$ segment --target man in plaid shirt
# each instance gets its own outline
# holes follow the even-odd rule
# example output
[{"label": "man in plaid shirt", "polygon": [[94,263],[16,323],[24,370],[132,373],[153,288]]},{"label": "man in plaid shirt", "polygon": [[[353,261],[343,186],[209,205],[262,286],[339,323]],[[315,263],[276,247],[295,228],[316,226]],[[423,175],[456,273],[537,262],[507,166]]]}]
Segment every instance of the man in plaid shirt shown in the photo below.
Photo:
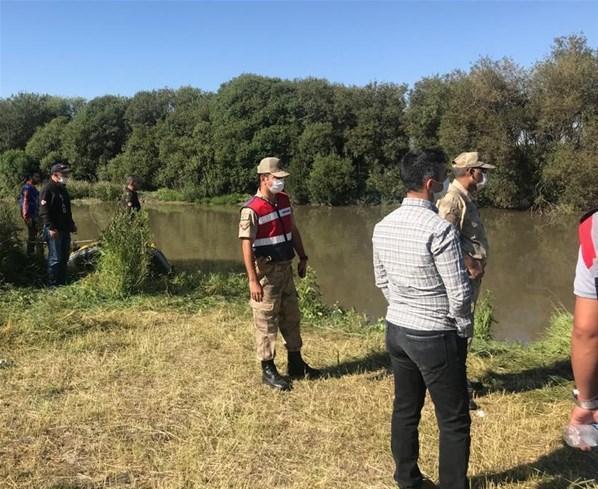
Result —
[{"label": "man in plaid shirt", "polygon": [[395,384],[395,394],[391,430],[392,453],[396,464],[395,479],[401,488],[421,488],[424,480],[417,463],[419,451],[418,426],[427,388],[434,404],[440,432],[440,488],[445,489],[464,489],[468,486],[467,475],[470,445],[470,423],[466,375],[467,338],[472,335],[471,290],[456,229],[439,216],[433,203],[447,187],[445,155],[438,151],[423,151],[406,154],[401,163],[401,177],[407,189],[407,195],[400,208],[392,212],[376,225],[372,241],[376,284],[382,291],[388,303],[386,343],[391,359]]}]

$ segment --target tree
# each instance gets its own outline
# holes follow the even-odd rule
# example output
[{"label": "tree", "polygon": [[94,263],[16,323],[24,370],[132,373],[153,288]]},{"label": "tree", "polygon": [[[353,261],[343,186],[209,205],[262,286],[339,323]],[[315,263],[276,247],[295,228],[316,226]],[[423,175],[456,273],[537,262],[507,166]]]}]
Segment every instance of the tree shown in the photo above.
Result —
[{"label": "tree", "polygon": [[436,76],[423,79],[415,83],[414,87],[409,93],[408,107],[405,116],[405,129],[409,137],[411,146],[416,149],[427,149],[441,146],[438,134],[442,117],[446,110],[449,102],[450,86],[452,75],[447,76]]},{"label": "tree", "polygon": [[224,190],[230,192],[247,192],[253,189],[256,180],[255,169],[259,161],[266,156],[278,156],[287,165],[292,155],[290,144],[301,133],[300,124],[297,120],[297,101],[293,82],[253,75],[242,75],[222,85],[215,97],[210,111],[213,130],[213,144],[215,165],[220,169],[227,172]]},{"label": "tree", "polygon": [[60,162],[67,162],[62,150],[62,142],[64,131],[69,121],[67,117],[61,116],[54,119],[38,129],[28,142],[26,148],[26,153],[39,162],[42,170],[48,171],[53,164]]},{"label": "tree", "polygon": [[536,65],[532,76],[531,89],[532,106],[537,124],[533,136],[541,169],[541,179],[539,203],[548,202],[582,208],[592,207],[597,202],[598,184],[598,51],[590,48],[585,38],[580,35],[556,39],[551,53],[547,58]]},{"label": "tree", "polygon": [[344,152],[352,161],[355,168],[355,174],[360,194],[365,191],[366,183],[371,171],[375,168],[383,169],[397,163],[408,150],[408,139],[404,126],[404,115],[406,107],[406,95],[407,89],[406,85],[383,84],[372,83],[362,88],[353,89],[353,109],[355,113],[356,124],[345,132],[346,139]]},{"label": "tree", "polygon": [[171,88],[151,91],[142,91],[135,94],[129,102],[125,114],[125,120],[130,127],[142,126],[141,125],[150,127],[165,119],[167,115],[175,110],[176,102],[176,94]]},{"label": "tree", "polygon": [[7,99],[0,99],[0,152],[10,149],[24,149],[28,141],[38,128],[58,116],[71,117],[81,102],[80,99],[67,99],[31,93],[20,93]]},{"label": "tree", "polygon": [[129,131],[124,118],[127,105],[127,99],[122,97],[110,96],[94,98],[85,106],[65,128],[63,151],[70,163],[75,177],[88,180],[96,180],[98,173],[98,169],[102,168],[113,158],[120,153],[126,141]]},{"label": "tree", "polygon": [[159,158],[159,149],[157,144],[156,131],[155,127],[147,127],[142,125],[134,128],[125,146],[124,151],[119,154],[109,161],[101,176],[116,183],[124,183],[128,176],[133,175],[139,177],[144,188],[156,188],[156,178],[161,162]]},{"label": "tree", "polygon": [[211,154],[205,147],[207,130],[207,138],[209,142],[209,125],[210,115],[209,111],[210,95],[197,89],[189,87],[183,87],[175,92],[174,108],[157,127],[157,139],[159,143],[159,159],[163,164],[155,178],[156,183],[163,186],[180,188],[189,185],[199,185],[201,181],[203,164],[200,164],[200,155]]},{"label": "tree", "polygon": [[351,161],[334,155],[316,157],[314,164],[309,176],[308,185],[310,196],[313,202],[329,205],[347,204],[355,199],[356,182],[354,176],[354,170]]},{"label": "tree", "polygon": [[509,60],[494,61],[484,58],[474,65],[469,73],[454,77],[451,83],[449,101],[441,120],[439,131],[439,142],[451,159],[463,151],[479,151],[484,160],[498,167],[492,174],[487,189],[482,193],[488,203],[501,208],[526,208],[532,203],[537,174],[526,135],[530,132],[532,126],[526,89],[529,75],[522,69]]},{"label": "tree", "polygon": [[315,159],[319,156],[326,156],[336,153],[336,131],[331,122],[314,122],[306,125],[301,135],[296,140],[294,154],[289,164],[289,169],[290,175],[287,180],[290,191],[295,202],[300,203],[305,203],[309,201],[308,178]]},{"label": "tree", "polygon": [[13,195],[17,195],[19,186],[23,183],[25,178],[35,172],[39,172],[39,162],[32,157],[28,155],[22,150],[8,150],[0,155],[0,176],[1,186],[4,194]]}]

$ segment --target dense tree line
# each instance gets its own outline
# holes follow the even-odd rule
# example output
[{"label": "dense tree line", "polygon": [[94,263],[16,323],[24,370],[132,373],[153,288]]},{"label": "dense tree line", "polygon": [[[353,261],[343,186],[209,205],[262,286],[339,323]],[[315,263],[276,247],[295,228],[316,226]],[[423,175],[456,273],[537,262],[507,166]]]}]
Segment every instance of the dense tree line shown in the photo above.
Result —
[{"label": "dense tree line", "polygon": [[278,155],[291,170],[289,186],[298,203],[314,202],[334,205],[358,202],[396,201],[403,195],[396,163],[410,147],[441,147],[451,158],[462,151],[478,149],[497,169],[482,197],[486,204],[502,208],[523,208],[556,204],[581,208],[598,203],[598,51],[590,47],[583,36],[557,38],[549,55],[528,70],[508,60],[481,59],[468,70],[421,79],[410,89],[402,84],[374,83],[362,87],[346,86],[319,79],[285,80],[245,74],[225,83],[214,94],[190,87],[140,92],[130,98],[106,95],[89,101],[26,93],[0,100],[0,170],[4,187],[16,185],[20,174],[38,166],[45,171],[57,160],[70,164],[77,179],[122,182],[126,175],[138,174],[148,189],[163,187],[185,190],[188,195],[203,197],[254,190],[257,183],[255,165],[264,155]]}]

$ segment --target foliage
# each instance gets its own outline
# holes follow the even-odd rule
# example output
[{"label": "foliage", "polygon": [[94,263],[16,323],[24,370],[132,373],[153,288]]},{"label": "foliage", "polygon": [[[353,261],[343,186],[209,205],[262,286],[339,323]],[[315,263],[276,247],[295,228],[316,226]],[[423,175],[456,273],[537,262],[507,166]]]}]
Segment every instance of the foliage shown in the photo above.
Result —
[{"label": "foliage", "polygon": [[330,306],[326,305],[318,282],[316,273],[313,269],[308,267],[306,277],[297,281],[296,285],[299,298],[299,306],[302,316],[305,320],[312,321],[321,319],[324,315],[328,314],[331,310]]},{"label": "foliage", "polygon": [[492,303],[492,297],[490,291],[487,291],[478,301],[475,308],[474,325],[474,332],[473,336],[474,340],[488,341],[493,339],[492,329],[492,325],[496,322],[494,318],[494,309]]},{"label": "foliage", "polygon": [[409,93],[409,102],[405,118],[406,131],[410,139],[411,146],[416,149],[422,149],[440,147],[439,131],[442,118],[447,108],[449,100],[451,76],[425,78],[417,82]]},{"label": "foliage", "polygon": [[589,47],[585,38],[577,36],[556,39],[550,56],[536,66],[531,89],[532,106],[537,124],[534,136],[538,149],[538,158],[541,162],[541,183],[537,201],[585,209],[595,206],[598,201],[598,93],[598,51]]},{"label": "foliage", "polygon": [[56,117],[64,116],[70,118],[79,108],[82,104],[82,99],[68,99],[32,93],[20,93],[6,99],[0,99],[0,152],[10,149],[24,149],[28,141],[38,128]]},{"label": "foliage", "polygon": [[0,188],[5,194],[17,198],[19,194],[19,187],[24,182],[24,178],[28,175],[39,170],[39,162],[22,150],[8,150],[0,155]]},{"label": "foliage", "polygon": [[22,272],[26,264],[23,245],[19,236],[19,227],[15,218],[15,210],[8,203],[0,202],[0,284],[7,282],[11,283],[20,282],[22,278]]},{"label": "foliage", "polygon": [[148,216],[145,211],[131,212],[127,210],[119,210],[101,236],[101,251],[96,274],[90,278],[105,295],[119,297],[126,296],[143,290],[147,283],[149,277],[151,260],[150,252],[151,242]]},{"label": "foliage", "polygon": [[127,100],[121,97],[111,96],[106,96],[93,99],[83,107],[66,127],[63,137],[63,148],[64,154],[69,161],[75,177],[94,181],[97,177],[99,169],[106,165],[113,157],[120,153],[127,139],[129,130],[125,122],[124,116],[127,105]]},{"label": "foliage", "polygon": [[452,158],[461,152],[475,149],[480,152],[483,159],[497,167],[490,177],[488,186],[483,195],[493,206],[504,208],[530,207],[532,201],[536,174],[530,160],[530,149],[524,136],[530,129],[526,94],[524,88],[527,82],[527,73],[509,60],[494,61],[482,58],[471,70],[469,74],[456,77],[451,82],[449,101],[440,123],[439,132],[439,140],[442,147]]},{"label": "foliage", "polygon": [[354,198],[353,194],[356,188],[354,174],[354,170],[350,160],[334,155],[316,157],[314,164],[309,176],[308,183],[308,188],[312,202],[330,205],[347,204]]},{"label": "foliage", "polygon": [[366,198],[368,202],[377,204],[382,203],[399,203],[405,195],[405,188],[400,176],[399,168],[395,166],[383,169],[377,166],[370,170],[369,176],[366,182]]},{"label": "foliage", "polygon": [[160,169],[161,161],[159,157],[159,149],[156,138],[156,131],[155,127],[149,127],[143,125],[134,127],[128,139],[123,151],[110,160],[105,168],[100,171],[100,176],[112,182],[123,184],[128,176],[135,175],[139,178],[144,188],[155,188],[156,184],[156,178]]},{"label": "foliage", "polygon": [[260,158],[277,155],[291,172],[287,187],[296,202],[332,204],[396,202],[403,192],[396,168],[407,149],[439,147],[453,159],[459,152],[479,150],[483,159],[497,166],[480,196],[480,204],[504,208],[553,207],[586,208],[596,204],[598,188],[598,54],[582,35],[557,38],[551,52],[531,69],[523,69],[509,59],[480,58],[469,69],[420,79],[410,90],[403,84],[373,83],[361,87],[340,85],[313,78],[292,80],[244,74],[222,84],[214,94],[191,87],[142,91],[129,98],[108,95],[88,101],[24,93],[0,100],[0,151],[23,149],[46,170],[56,161],[70,162],[76,178],[88,181],[105,180],[120,184],[131,174],[140,176],[145,190],[170,189],[184,200],[203,201],[222,195],[253,193],[257,184],[255,169]]},{"label": "foliage", "polygon": [[59,162],[63,163],[67,162],[62,150],[63,138],[64,131],[69,121],[67,117],[61,116],[52,120],[43,126],[39,127],[29,140],[26,146],[26,153],[36,160],[40,162],[40,166],[43,171],[48,173],[52,165]]},{"label": "foliage", "polygon": [[70,180],[68,184],[68,189],[71,199],[76,199],[95,198],[104,201],[110,201],[114,202],[120,199],[124,190],[124,184],[119,185],[108,182],[98,182],[94,183],[78,180]]}]

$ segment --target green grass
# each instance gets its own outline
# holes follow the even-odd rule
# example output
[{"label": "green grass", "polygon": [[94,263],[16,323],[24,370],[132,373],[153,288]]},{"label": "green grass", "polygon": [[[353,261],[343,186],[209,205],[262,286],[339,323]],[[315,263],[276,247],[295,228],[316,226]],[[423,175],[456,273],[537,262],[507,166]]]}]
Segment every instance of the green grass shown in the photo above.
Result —
[{"label": "green grass", "polygon": [[493,309],[491,292],[487,290],[483,296],[478,301],[475,308],[474,325],[474,338],[477,340],[487,341],[493,339],[492,331],[492,327],[495,322],[494,315],[494,309]]},{"label": "green grass", "polygon": [[[392,460],[388,444],[393,385],[381,327],[369,325],[360,314],[323,304],[314,273],[298,283],[303,317],[304,355],[312,365],[325,368],[329,376],[317,381],[295,383],[292,393],[276,393],[260,384],[246,280],[243,275],[184,273],[160,278],[148,288],[127,297],[104,295],[85,281],[55,290],[4,288],[0,294],[0,357],[14,361],[14,367],[0,370],[0,426],[0,487],[25,489],[90,488],[102,487],[175,489],[182,488],[215,489],[269,487],[298,489],[327,488],[392,488]],[[476,399],[486,416],[473,416],[470,474],[475,488],[597,488],[598,453],[582,454],[562,446],[559,435],[571,407],[568,349],[572,315],[559,311],[541,341],[527,345],[484,339],[475,340],[469,359],[469,373],[482,381],[486,390]],[[421,466],[426,475],[437,478],[438,435],[432,405],[427,400],[421,423]],[[276,362],[284,373],[286,361],[282,345]]]},{"label": "green grass", "polygon": [[211,197],[202,196],[197,190],[192,188],[186,189],[177,189],[162,188],[151,192],[144,192],[144,197],[148,200],[155,200],[163,202],[181,202],[198,203],[208,205],[238,205],[248,200],[250,196],[246,194],[235,193],[231,194],[227,194]]},{"label": "green grass", "polygon": [[96,199],[109,202],[116,202],[120,200],[124,191],[124,185],[121,185],[103,181],[97,182],[90,182],[78,180],[70,180],[67,186],[71,199]]},{"label": "green grass", "polygon": [[100,255],[96,273],[89,277],[89,281],[105,294],[113,296],[127,296],[143,290],[147,285],[150,275],[151,255],[150,257],[151,236],[148,217],[146,211],[136,212],[131,212],[127,210],[120,210],[114,216],[108,226],[102,233],[100,240],[101,242]]}]

